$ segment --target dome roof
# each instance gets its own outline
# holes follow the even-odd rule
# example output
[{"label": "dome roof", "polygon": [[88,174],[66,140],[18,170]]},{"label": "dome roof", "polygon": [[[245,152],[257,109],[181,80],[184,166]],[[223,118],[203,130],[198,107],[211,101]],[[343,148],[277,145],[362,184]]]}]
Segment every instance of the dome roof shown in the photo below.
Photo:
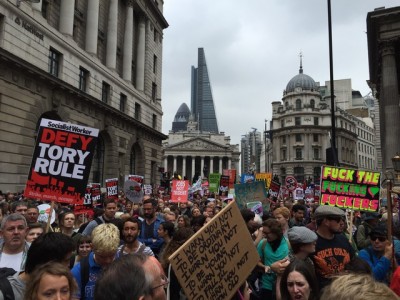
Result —
[{"label": "dome roof", "polygon": [[175,116],[175,121],[180,122],[187,122],[191,113],[189,108],[186,103],[182,103],[177,112]]},{"label": "dome roof", "polygon": [[296,87],[299,87],[303,89],[301,90],[316,90],[317,86],[313,78],[303,73],[303,70],[301,65],[300,67],[299,74],[293,77],[288,83],[286,87],[286,93],[294,91]]}]

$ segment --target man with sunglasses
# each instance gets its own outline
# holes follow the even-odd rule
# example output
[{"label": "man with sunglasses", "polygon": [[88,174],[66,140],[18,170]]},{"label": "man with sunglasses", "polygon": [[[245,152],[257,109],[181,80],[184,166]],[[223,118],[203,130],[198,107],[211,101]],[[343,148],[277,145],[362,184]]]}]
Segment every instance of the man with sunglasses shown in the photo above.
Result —
[{"label": "man with sunglasses", "polygon": [[317,278],[319,283],[319,287],[322,288],[329,284],[333,275],[337,275],[345,270],[345,265],[348,264],[355,255],[354,250],[345,236],[341,234],[343,228],[343,224],[346,213],[339,208],[327,205],[322,205],[315,210],[314,217],[316,221],[317,230],[316,232],[318,237],[316,242],[315,253],[310,257],[313,261]]},{"label": "man with sunglasses", "polygon": [[393,245],[388,240],[387,228],[385,224],[380,224],[372,230],[369,235],[371,246],[361,250],[359,253],[359,257],[367,262],[370,266],[372,270],[373,276],[376,280],[381,282],[388,283],[388,277],[389,271],[391,267],[391,260],[393,252]]}]

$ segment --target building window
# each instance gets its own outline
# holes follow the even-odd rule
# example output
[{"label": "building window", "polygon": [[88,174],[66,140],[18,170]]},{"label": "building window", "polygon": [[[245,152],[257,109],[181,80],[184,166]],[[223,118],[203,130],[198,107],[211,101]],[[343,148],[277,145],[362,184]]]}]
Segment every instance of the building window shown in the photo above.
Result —
[{"label": "building window", "polygon": [[284,120],[281,120],[281,128],[285,127],[284,126]]},{"label": "building window", "polygon": [[61,59],[61,53],[57,51],[52,48],[50,48],[49,59],[49,73],[54,76],[57,77],[59,76],[59,71]]},{"label": "building window", "polygon": [[314,156],[314,160],[319,160],[320,158],[319,149],[318,148],[314,148],[313,151]]},{"label": "building window", "polygon": [[286,144],[286,136],[282,136],[282,144]]},{"label": "building window", "polygon": [[42,6],[41,13],[43,17],[43,18],[47,19],[48,18],[49,2],[48,0],[43,0],[42,2]]},{"label": "building window", "polygon": [[155,114],[153,114],[152,121],[152,126],[155,130],[157,127],[157,115]]},{"label": "building window", "polygon": [[136,152],[134,148],[135,147],[132,147],[130,155],[130,174],[136,174],[136,159],[137,157]]},{"label": "building window", "polygon": [[304,168],[302,167],[294,167],[294,177],[298,180],[296,181],[303,183],[305,179],[304,174]]},{"label": "building window", "polygon": [[296,126],[300,126],[301,124],[301,118],[299,117],[295,117],[295,124]]},{"label": "building window", "polygon": [[140,120],[141,116],[141,108],[140,104],[136,103],[135,102],[135,107],[134,118],[138,120]]},{"label": "building window", "polygon": [[157,87],[156,83],[153,82],[152,85],[152,100],[155,101],[157,96]]},{"label": "building window", "polygon": [[103,182],[104,167],[105,149],[105,144],[102,136],[100,134],[97,141],[97,146],[96,146],[92,164],[93,180],[92,182]]},{"label": "building window", "polygon": [[313,142],[317,143],[318,141],[319,143],[319,135],[317,134],[313,134]]},{"label": "building window", "polygon": [[282,152],[282,161],[286,161],[287,159],[287,153],[286,149],[283,149]]},{"label": "building window", "polygon": [[87,90],[87,84],[89,77],[89,71],[88,71],[82,67],[80,67],[79,72],[79,89],[82,91],[86,92]]},{"label": "building window", "polygon": [[316,100],[312,99],[310,101],[310,106],[313,110],[315,107],[315,101]]},{"label": "building window", "polygon": [[109,103],[110,99],[110,91],[111,89],[109,84],[103,81],[102,86],[102,101],[105,103]]},{"label": "building window", "polygon": [[319,118],[318,117],[314,117],[314,125],[318,126],[319,124]]},{"label": "building window", "polygon": [[301,142],[302,140],[302,135],[300,134],[296,134],[295,137],[295,141],[297,142]]},{"label": "building window", "polygon": [[300,148],[296,148],[296,160],[302,160],[302,149]]},{"label": "building window", "polygon": [[157,73],[157,62],[158,60],[156,55],[154,55],[153,58],[153,73],[157,74],[155,73]]},{"label": "building window", "polygon": [[301,110],[301,101],[302,100],[298,99],[296,101],[296,110]]},{"label": "building window", "polygon": [[127,100],[127,96],[122,93],[120,95],[120,111],[125,112]]},{"label": "building window", "polygon": [[158,34],[157,30],[154,30],[154,42],[157,42],[157,38]]},{"label": "building window", "polygon": [[320,182],[321,168],[322,167],[314,167],[313,172],[313,177],[314,183],[318,183]]}]

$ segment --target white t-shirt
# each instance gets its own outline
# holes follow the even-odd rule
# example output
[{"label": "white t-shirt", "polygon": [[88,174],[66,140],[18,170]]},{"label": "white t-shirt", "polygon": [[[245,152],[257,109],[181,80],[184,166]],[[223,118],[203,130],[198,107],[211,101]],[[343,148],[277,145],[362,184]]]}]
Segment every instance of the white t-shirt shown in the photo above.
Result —
[{"label": "white t-shirt", "polygon": [[0,266],[1,267],[6,267],[11,268],[18,272],[20,271],[22,260],[23,254],[23,250],[22,252],[15,254],[7,254],[3,252],[1,255]]}]

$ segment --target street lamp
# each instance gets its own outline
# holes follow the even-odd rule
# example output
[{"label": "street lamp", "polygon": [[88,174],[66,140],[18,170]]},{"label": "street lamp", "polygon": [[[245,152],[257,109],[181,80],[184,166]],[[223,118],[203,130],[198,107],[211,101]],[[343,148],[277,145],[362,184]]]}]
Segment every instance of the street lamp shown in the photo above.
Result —
[{"label": "street lamp", "polygon": [[397,152],[396,156],[395,156],[391,159],[392,161],[393,167],[395,172],[400,172],[400,157],[398,153]]}]

